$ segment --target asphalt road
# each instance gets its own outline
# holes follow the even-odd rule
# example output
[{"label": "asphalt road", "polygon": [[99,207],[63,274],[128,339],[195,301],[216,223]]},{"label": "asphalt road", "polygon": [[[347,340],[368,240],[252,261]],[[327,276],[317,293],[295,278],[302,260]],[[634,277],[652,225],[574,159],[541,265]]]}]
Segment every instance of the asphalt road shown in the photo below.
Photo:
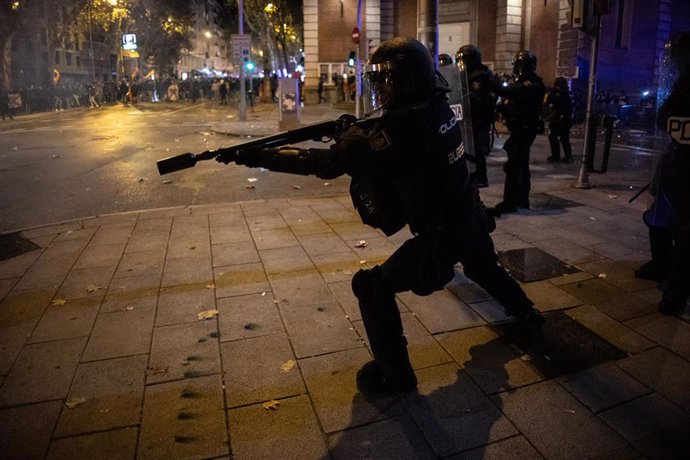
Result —
[{"label": "asphalt road", "polygon": [[[174,104],[169,103],[143,104],[137,107],[108,106],[97,109],[78,109],[16,117],[14,121],[0,121],[0,233],[73,219],[118,212],[186,205],[220,203],[282,197],[325,196],[346,193],[349,182],[345,177],[327,182],[314,177],[307,177],[250,169],[232,164],[226,166],[213,161],[199,162],[196,167],[160,177],[156,168],[156,160],[185,152],[197,152],[237,144],[245,139],[213,133],[210,128],[220,122],[236,118],[236,109],[207,102]],[[260,116],[265,107],[259,105],[252,115]]]}]

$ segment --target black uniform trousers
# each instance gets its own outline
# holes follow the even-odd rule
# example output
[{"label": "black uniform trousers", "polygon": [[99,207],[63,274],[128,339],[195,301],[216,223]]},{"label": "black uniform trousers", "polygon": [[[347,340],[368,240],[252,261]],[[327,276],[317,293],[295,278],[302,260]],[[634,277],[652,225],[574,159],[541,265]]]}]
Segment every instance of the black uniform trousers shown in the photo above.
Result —
[{"label": "black uniform trousers", "polygon": [[503,200],[505,208],[529,208],[529,193],[531,186],[531,176],[529,168],[529,159],[531,146],[536,137],[536,129],[524,128],[520,128],[512,131],[510,136],[504,145],[504,149],[507,153],[508,160],[504,165],[505,178]]},{"label": "black uniform trousers", "polygon": [[557,116],[549,125],[549,133],[548,137],[550,145],[551,157],[553,160],[560,161],[560,147],[562,146],[564,158],[566,160],[571,160],[572,156],[572,149],[570,141],[570,135],[571,123],[563,117]]},{"label": "black uniform trousers", "polygon": [[681,309],[686,303],[690,295],[690,229],[685,226],[677,225],[672,229],[673,241],[673,246],[671,252],[671,260],[668,283],[663,293],[663,300],[668,303]]},{"label": "black uniform trousers", "polygon": [[690,148],[675,145],[675,152],[663,156],[659,164],[659,180],[661,191],[666,194],[673,210],[671,225],[671,230],[673,241],[668,283],[664,290],[663,301],[680,309],[684,307],[690,294],[690,186],[687,179],[690,174]]},{"label": "black uniform trousers", "polygon": [[[403,374],[409,363],[400,315],[395,299],[395,293],[411,291],[419,295],[427,295],[442,289],[454,277],[454,263],[461,262],[466,276],[475,282],[503,305],[507,314],[520,318],[531,312],[533,304],[520,287],[497,262],[497,257],[487,226],[487,219],[483,208],[477,198],[471,205],[462,227],[450,233],[435,235],[416,235],[401,246],[382,264],[371,269],[358,272],[353,279],[353,290],[359,301],[360,310],[374,358],[387,375],[394,376]],[[467,193],[478,194],[473,187]]]},{"label": "black uniform trousers", "polygon": [[473,125],[473,137],[475,152],[475,162],[476,170],[474,174],[474,178],[476,182],[488,182],[487,173],[486,157],[490,153],[491,125],[478,124],[480,125]]}]

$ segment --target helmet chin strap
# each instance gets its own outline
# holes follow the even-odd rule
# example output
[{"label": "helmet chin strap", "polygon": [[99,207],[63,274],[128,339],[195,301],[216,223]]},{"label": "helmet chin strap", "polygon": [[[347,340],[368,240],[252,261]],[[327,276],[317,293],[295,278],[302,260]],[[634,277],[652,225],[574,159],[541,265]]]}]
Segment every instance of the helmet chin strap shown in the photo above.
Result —
[{"label": "helmet chin strap", "polygon": [[435,88],[434,88],[436,92],[448,93],[451,91],[450,86],[448,82],[440,72],[437,69],[434,74]]}]

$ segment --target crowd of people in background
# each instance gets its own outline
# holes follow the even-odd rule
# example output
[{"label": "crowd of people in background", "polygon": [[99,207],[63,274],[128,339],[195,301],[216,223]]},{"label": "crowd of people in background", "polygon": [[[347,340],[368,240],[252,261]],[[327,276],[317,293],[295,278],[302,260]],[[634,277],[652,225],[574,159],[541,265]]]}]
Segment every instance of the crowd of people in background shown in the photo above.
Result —
[{"label": "crowd of people in background", "polygon": [[614,94],[613,90],[609,90],[605,92],[601,91],[596,94],[595,99],[595,103],[609,104],[626,105],[630,104],[629,103],[628,97],[623,89],[618,94]]},{"label": "crowd of people in background", "polygon": [[[240,85],[238,79],[196,77],[182,80],[172,78],[158,79],[123,79],[119,81],[108,81],[64,82],[60,81],[56,84],[40,85],[28,85],[20,88],[2,91],[0,101],[3,111],[3,119],[12,115],[65,110],[79,107],[96,109],[103,105],[119,103],[127,106],[141,102],[153,102],[166,101],[170,102],[208,100],[225,105],[231,100],[237,97]],[[262,80],[256,78],[252,83],[251,100],[259,96]],[[9,97],[14,96],[11,100],[17,102],[18,106],[13,106]],[[246,85],[248,93],[250,85]]]}]

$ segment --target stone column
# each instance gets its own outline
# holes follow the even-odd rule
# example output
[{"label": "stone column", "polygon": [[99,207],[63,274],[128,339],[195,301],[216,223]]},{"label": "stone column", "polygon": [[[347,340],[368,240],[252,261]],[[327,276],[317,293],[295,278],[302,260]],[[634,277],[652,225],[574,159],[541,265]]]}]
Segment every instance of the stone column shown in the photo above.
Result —
[{"label": "stone column", "polygon": [[303,0],[304,32],[304,46],[305,68],[305,86],[314,87],[318,86],[319,74],[319,70],[318,66],[319,60],[318,37],[318,0]]},{"label": "stone column", "polygon": [[365,0],[364,15],[364,26],[365,34],[361,49],[361,59],[363,63],[367,62],[369,55],[369,51],[371,50],[380,44],[381,40],[382,24],[381,26],[382,12],[381,13],[382,4],[386,1],[378,0]]},{"label": "stone column", "polygon": [[380,19],[381,23],[380,30],[380,40],[383,41],[394,37],[394,0],[380,0]]},{"label": "stone column", "polygon": [[496,27],[496,45],[495,68],[495,72],[511,72],[512,68],[511,61],[517,51],[522,48],[522,28],[523,4],[522,0],[498,0],[497,4]]},{"label": "stone column", "polygon": [[587,78],[587,75],[578,75],[577,58],[579,46],[579,30],[571,28],[571,11],[570,0],[560,0],[559,11],[559,35],[557,47],[557,73],[568,78]]}]

